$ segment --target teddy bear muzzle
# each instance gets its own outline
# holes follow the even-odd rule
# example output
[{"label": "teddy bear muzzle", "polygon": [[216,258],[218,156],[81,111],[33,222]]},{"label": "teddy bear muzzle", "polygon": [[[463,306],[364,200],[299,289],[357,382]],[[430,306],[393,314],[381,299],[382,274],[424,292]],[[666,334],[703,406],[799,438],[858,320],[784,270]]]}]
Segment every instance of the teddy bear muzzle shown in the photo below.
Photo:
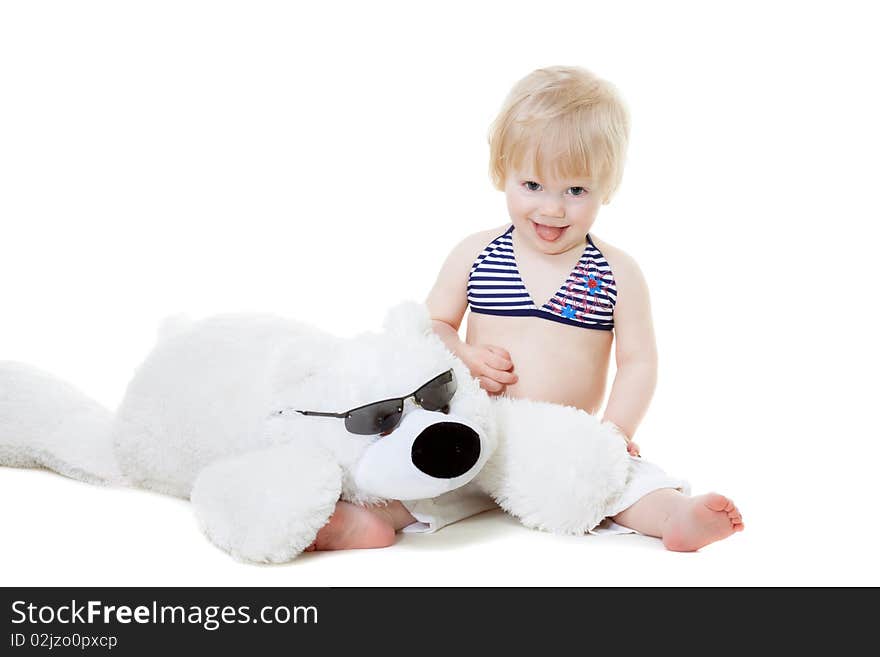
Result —
[{"label": "teddy bear muzzle", "polygon": [[478,461],[481,451],[480,438],[476,431],[469,426],[460,422],[443,421],[428,426],[416,437],[411,449],[412,462],[420,470],[433,478],[452,479],[467,473]]},{"label": "teddy bear muzzle", "polygon": [[466,419],[444,413],[414,409],[405,413],[400,425],[390,434],[379,438],[367,448],[354,469],[354,479],[358,488],[373,495],[386,498],[407,500],[432,498],[468,483],[480,470],[488,457],[485,440],[480,428]]}]

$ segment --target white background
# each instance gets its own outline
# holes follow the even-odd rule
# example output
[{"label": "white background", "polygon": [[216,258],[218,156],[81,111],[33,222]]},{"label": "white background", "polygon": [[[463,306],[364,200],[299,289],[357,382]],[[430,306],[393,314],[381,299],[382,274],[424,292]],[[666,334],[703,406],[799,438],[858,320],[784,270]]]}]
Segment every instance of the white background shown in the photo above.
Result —
[{"label": "white background", "polygon": [[234,562],[200,535],[188,503],[143,491],[101,489],[44,472],[0,468],[0,585],[642,585],[879,584],[877,554],[877,252],[878,104],[876,26],[861,3],[645,3],[539,2],[351,3],[178,2],[13,2],[0,7],[0,358],[31,362],[72,382],[111,408],[118,403],[134,368],[150,348],[158,321],[167,314],[254,310],[292,315],[344,336],[379,327],[386,308],[402,299],[424,299],[448,250],[465,235],[506,222],[504,199],[487,181],[487,129],[511,84],[538,66],[581,64],[616,83],[631,109],[633,134],[621,192],[600,214],[593,233],[630,253],[641,265],[651,288],[661,365],[656,397],[636,437],[646,458],[691,481],[695,493],[715,490],[731,495],[743,510],[747,531],[695,554],[668,554],[655,539],[634,536],[562,538],[527,530],[497,511],[428,536],[404,536],[390,549],[308,555],[286,566],[257,567]]}]

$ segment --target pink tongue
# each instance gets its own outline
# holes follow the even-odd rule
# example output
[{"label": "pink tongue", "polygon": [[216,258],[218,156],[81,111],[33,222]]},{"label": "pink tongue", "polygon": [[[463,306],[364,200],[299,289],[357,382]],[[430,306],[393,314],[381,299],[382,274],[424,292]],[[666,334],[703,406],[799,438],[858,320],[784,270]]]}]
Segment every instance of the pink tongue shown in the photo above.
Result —
[{"label": "pink tongue", "polygon": [[536,224],[536,232],[543,240],[550,241],[554,241],[559,238],[565,229],[564,227],[553,227],[541,224]]}]

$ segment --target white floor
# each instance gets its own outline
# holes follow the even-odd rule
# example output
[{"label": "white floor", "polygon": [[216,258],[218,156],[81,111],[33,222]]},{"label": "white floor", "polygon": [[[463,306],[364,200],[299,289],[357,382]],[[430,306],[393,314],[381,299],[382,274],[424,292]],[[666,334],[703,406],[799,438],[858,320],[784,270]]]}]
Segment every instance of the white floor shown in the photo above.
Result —
[{"label": "white floor", "polygon": [[492,511],[448,527],[433,535],[400,535],[396,545],[388,549],[308,554],[286,565],[256,566],[236,562],[207,541],[199,532],[188,502],[138,490],[101,488],[70,480],[46,471],[0,468],[0,495],[3,523],[0,537],[0,586],[88,585],[93,586],[483,586],[776,585],[851,585],[879,583],[870,543],[817,531],[791,531],[776,515],[777,503],[748,504],[747,531],[693,554],[667,553],[656,539],[638,536],[562,537],[525,529],[501,511]]}]

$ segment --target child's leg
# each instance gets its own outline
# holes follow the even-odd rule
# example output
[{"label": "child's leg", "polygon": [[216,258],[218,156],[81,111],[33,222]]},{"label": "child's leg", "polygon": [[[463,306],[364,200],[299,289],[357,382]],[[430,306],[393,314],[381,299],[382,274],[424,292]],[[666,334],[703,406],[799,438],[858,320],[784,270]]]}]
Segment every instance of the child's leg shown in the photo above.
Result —
[{"label": "child's leg", "polygon": [[375,506],[367,507],[355,505],[344,501],[338,501],[334,512],[327,524],[319,530],[316,539],[305,551],[371,548],[388,547],[394,543],[396,531],[416,521],[399,501],[391,501],[385,506]]},{"label": "child's leg", "polygon": [[731,500],[715,492],[691,498],[672,488],[662,488],[646,494],[626,509],[612,517],[615,522],[643,534],[662,538],[666,549],[678,551],[693,551],[711,543],[727,537],[744,528],[740,512]]}]

